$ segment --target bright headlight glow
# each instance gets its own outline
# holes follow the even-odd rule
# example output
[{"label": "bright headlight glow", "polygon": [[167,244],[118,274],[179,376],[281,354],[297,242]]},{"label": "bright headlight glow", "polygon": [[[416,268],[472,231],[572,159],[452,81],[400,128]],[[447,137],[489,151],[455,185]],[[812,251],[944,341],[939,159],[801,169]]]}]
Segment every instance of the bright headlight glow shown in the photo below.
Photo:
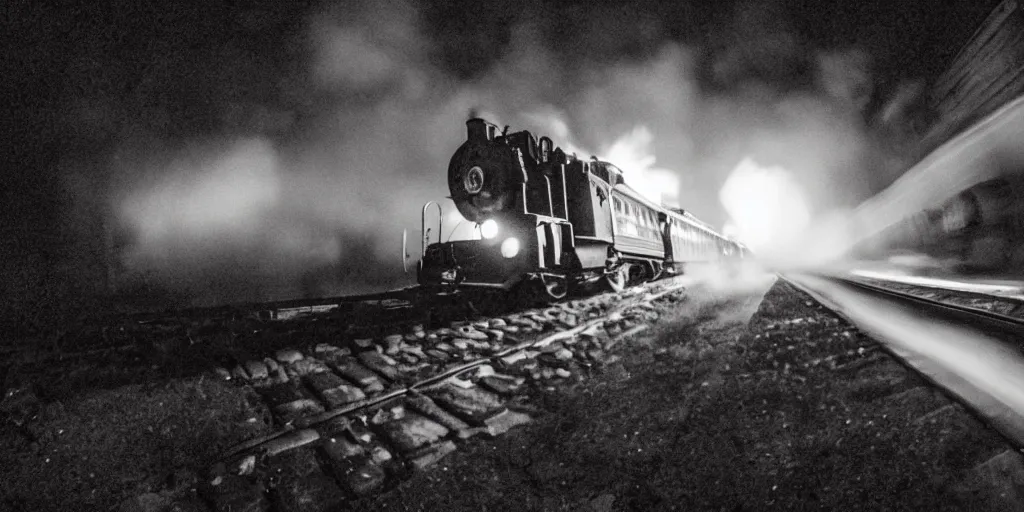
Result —
[{"label": "bright headlight glow", "polygon": [[487,239],[491,239],[498,235],[498,225],[496,221],[492,219],[488,219],[480,225],[480,231],[483,238]]},{"label": "bright headlight glow", "polygon": [[504,240],[500,246],[500,250],[503,257],[507,258],[511,258],[515,257],[518,253],[520,249],[520,244],[518,238],[511,237]]}]

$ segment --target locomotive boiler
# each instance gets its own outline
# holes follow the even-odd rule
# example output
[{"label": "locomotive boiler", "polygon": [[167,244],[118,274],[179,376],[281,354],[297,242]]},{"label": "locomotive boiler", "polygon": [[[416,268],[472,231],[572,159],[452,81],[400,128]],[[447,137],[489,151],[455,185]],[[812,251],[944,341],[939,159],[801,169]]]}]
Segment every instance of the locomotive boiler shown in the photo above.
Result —
[{"label": "locomotive boiler", "polygon": [[[687,264],[708,264],[745,254],[745,247],[726,239],[685,211],[669,209],[645,199],[625,182],[622,171],[612,164],[593,157],[586,161],[555,146],[549,137],[536,138],[528,131],[510,132],[480,118],[467,120],[467,139],[452,155],[447,174],[450,196],[462,217],[476,224],[481,238],[425,244],[416,276],[420,285],[429,289],[447,290],[474,287],[524,291],[550,301],[562,298],[573,288],[585,282],[600,282],[618,291],[629,283],[653,279],[665,273],[679,273]],[[430,203],[424,206],[424,223]]]}]

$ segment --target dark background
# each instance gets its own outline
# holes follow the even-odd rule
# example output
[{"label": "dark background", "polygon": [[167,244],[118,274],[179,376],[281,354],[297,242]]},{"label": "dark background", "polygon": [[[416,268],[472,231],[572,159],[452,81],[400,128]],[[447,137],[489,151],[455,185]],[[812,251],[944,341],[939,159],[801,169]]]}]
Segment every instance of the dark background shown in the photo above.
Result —
[{"label": "dark background", "polygon": [[[822,204],[851,205],[890,182],[906,163],[902,158],[926,119],[926,88],[998,2],[788,0],[733,2],[590,1],[582,2],[313,2],[113,1],[66,7],[16,0],[6,5],[3,58],[3,225],[4,288],[10,304],[59,303],[116,292],[145,307],[175,303],[218,303],[368,291],[403,284],[397,239],[403,228],[417,229],[422,201],[444,196],[443,166],[462,138],[468,108],[481,108],[514,127],[547,128],[553,118],[564,122],[575,145],[598,149],[640,123],[650,128],[658,164],[681,173],[679,202],[718,227],[727,220],[715,197],[725,177],[745,153],[792,168],[810,190],[850,191],[818,200]],[[811,146],[821,153],[807,161],[790,160],[795,149]]]}]

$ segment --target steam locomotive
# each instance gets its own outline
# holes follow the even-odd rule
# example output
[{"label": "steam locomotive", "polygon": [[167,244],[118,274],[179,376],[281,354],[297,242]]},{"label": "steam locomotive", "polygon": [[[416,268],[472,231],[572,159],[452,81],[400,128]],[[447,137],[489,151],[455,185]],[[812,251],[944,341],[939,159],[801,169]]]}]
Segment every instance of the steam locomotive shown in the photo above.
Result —
[{"label": "steam locomotive", "polygon": [[960,272],[991,272],[1020,274],[1024,267],[1024,175],[1004,175],[974,185],[960,192],[935,208],[923,210],[907,217],[854,247],[854,254],[863,259],[875,259],[903,254],[923,255],[948,268]]},{"label": "steam locomotive", "polygon": [[[664,208],[642,197],[624,181],[622,171],[607,161],[580,159],[557,148],[549,137],[535,138],[528,130],[510,133],[481,118],[467,120],[467,139],[453,154],[447,172],[450,195],[460,214],[478,227],[480,239],[430,243],[425,239],[417,275],[419,284],[427,289],[450,290],[465,287],[524,290],[544,300],[562,299],[572,288],[591,282],[619,291],[629,284],[683,271],[684,265],[712,263],[728,258],[743,257],[746,248],[722,236],[684,210]],[[424,233],[428,232],[425,220],[432,202],[424,205]]]}]

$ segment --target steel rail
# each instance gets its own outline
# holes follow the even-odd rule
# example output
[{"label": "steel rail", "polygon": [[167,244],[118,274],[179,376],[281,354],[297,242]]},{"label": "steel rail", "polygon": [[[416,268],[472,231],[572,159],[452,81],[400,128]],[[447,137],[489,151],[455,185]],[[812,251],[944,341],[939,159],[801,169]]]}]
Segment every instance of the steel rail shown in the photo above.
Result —
[{"label": "steel rail", "polygon": [[964,306],[944,303],[840,277],[808,274],[788,274],[781,277],[849,321],[877,341],[888,353],[950,395],[1019,449],[1024,448],[1024,320]]},{"label": "steel rail", "polygon": [[[918,302],[926,306],[941,309],[946,309],[959,314],[975,317],[980,316],[992,321],[1004,324],[1009,328],[1017,328],[1024,329],[1024,319],[969,306],[958,304],[950,303],[880,286],[849,277],[833,277],[848,284],[868,290],[873,293],[881,294],[904,300]],[[1022,303],[1020,299],[992,295],[979,292],[948,288],[944,288],[936,284],[928,285],[910,285],[936,292],[943,292],[989,300],[995,302],[1007,302]],[[895,285],[907,285],[901,281],[892,281]],[[868,278],[874,281],[886,281],[885,279],[875,278]],[[1024,338],[1021,338],[1022,347],[1024,347]]]},{"label": "steel rail", "polygon": [[946,273],[908,273],[900,269],[881,266],[863,267],[855,266],[821,270],[817,272],[835,276],[843,276],[852,280],[864,279],[949,292],[1024,304],[1024,281],[1018,276],[1004,276],[970,277]]},{"label": "steel rail", "polygon": [[[340,416],[344,416],[382,406],[389,401],[419,392],[424,389],[429,389],[484,365],[493,364],[500,365],[500,360],[511,355],[532,349],[539,349],[552,343],[573,337],[602,323],[614,314],[623,312],[643,304],[649,304],[671,293],[685,290],[693,282],[680,276],[672,280],[648,283],[633,288],[635,292],[607,310],[603,315],[586,321],[575,327],[562,331],[555,332],[534,340],[522,341],[497,353],[459,365],[406,386],[399,387],[379,396],[358,401],[308,417],[301,418],[281,429],[230,447],[212,460],[221,462],[229,460],[246,452],[258,449],[269,442],[299,430],[312,428],[320,424]],[[638,331],[630,330],[611,337],[617,339],[633,335]],[[659,291],[650,291],[655,287],[659,287]],[[511,340],[517,339],[506,335]]]}]

